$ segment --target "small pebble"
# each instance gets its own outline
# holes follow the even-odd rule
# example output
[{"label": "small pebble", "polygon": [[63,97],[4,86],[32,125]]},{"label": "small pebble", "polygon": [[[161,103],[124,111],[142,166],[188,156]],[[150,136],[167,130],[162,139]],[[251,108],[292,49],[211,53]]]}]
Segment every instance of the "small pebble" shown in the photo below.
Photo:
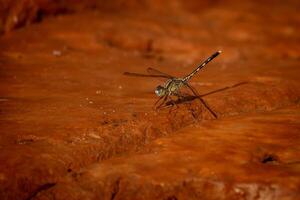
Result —
[{"label": "small pebble", "polygon": [[53,50],[52,53],[54,56],[58,56],[57,57],[62,55],[62,52],[58,50]]},{"label": "small pebble", "polygon": [[13,19],[14,23],[18,23],[19,20],[17,16],[14,16]]}]

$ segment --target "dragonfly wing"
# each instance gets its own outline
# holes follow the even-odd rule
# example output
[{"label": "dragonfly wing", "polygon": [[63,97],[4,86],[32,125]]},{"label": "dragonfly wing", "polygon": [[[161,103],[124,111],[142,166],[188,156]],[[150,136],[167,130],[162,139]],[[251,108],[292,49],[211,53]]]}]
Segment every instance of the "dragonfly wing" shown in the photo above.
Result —
[{"label": "dragonfly wing", "polygon": [[170,75],[165,73],[153,68],[149,67],[148,69],[147,67],[147,72],[152,75],[158,75],[162,77],[169,78],[167,79],[176,78]]},{"label": "dragonfly wing", "polygon": [[125,72],[122,74],[127,76],[142,77],[149,77],[164,78],[170,78],[168,77],[167,77],[164,75],[148,74],[144,74],[129,72]]}]

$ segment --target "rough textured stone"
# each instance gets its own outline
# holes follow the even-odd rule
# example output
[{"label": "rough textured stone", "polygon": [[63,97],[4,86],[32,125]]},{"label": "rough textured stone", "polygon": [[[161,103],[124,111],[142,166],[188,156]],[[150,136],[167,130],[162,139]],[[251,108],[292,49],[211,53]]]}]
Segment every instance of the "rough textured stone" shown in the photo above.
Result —
[{"label": "rough textured stone", "polygon": [[[300,98],[299,79],[299,20],[297,7],[299,3],[291,1],[284,4],[276,1],[260,3],[250,2],[227,2],[202,3],[174,1],[162,5],[153,3],[153,9],[134,11],[137,6],[148,6],[128,2],[128,12],[115,12],[125,5],[116,3],[115,10],[109,13],[110,4],[96,9],[46,18],[42,23],[34,24],[2,36],[0,40],[0,124],[1,128],[0,141],[0,199],[22,199],[47,198],[52,195],[59,199],[75,199],[85,193],[87,198],[94,198],[94,194],[105,197],[118,196],[118,182],[122,188],[125,180],[132,188],[128,198],[141,195],[145,198],[152,198],[156,195],[171,199],[177,198],[176,187],[181,195],[201,195],[210,199],[211,191],[220,191],[215,198],[231,198],[234,194],[231,189],[222,194],[225,185],[243,184],[241,179],[230,179],[230,173],[220,174],[217,186],[199,173],[194,175],[203,182],[190,183],[188,190],[180,193],[181,187],[177,183],[190,177],[184,176],[172,185],[162,187],[136,176],[119,180],[117,175],[106,176],[104,171],[100,178],[81,179],[80,172],[89,173],[91,165],[104,162],[106,166],[114,166],[114,157],[124,156],[121,160],[131,160],[137,152],[153,152],[155,149],[151,143],[162,136],[177,135],[179,130],[191,124],[198,124],[207,120],[207,132],[206,136],[217,143],[226,142],[220,149],[227,148],[226,140],[244,144],[248,125],[254,132],[262,126],[260,142],[265,143],[269,141],[274,145],[267,145],[269,152],[255,150],[253,157],[257,156],[258,160],[264,159],[268,162],[289,162],[300,150],[296,148],[289,149],[289,143],[270,138],[266,126],[282,135],[284,131],[277,130],[275,117],[261,125],[257,122],[244,122],[242,117],[237,119],[231,116],[242,116],[252,119],[256,116],[260,119],[274,110],[297,107]],[[217,49],[224,52],[191,80],[191,84],[197,88],[200,94],[205,94],[215,90],[221,90],[204,98],[222,121],[213,119],[198,100],[189,101],[179,104],[177,108],[155,111],[152,106],[156,100],[153,90],[161,80],[127,77],[123,75],[123,71],[144,72],[151,66],[176,76],[181,76],[186,74]],[[290,195],[280,194],[274,197],[291,199],[298,194],[299,185],[297,181],[299,177],[297,163],[286,168],[281,164],[276,172],[273,165],[257,163],[261,168],[247,169],[237,165],[233,167],[233,177],[243,170],[243,175],[256,173],[263,180],[270,175],[262,175],[267,165],[275,178],[267,183],[254,178],[245,179],[245,185],[239,186],[237,191],[245,192],[255,199],[258,190],[269,197],[278,191],[291,191]],[[286,131],[287,135],[297,139],[297,108],[294,114],[288,116],[275,112],[282,129]],[[215,136],[214,124],[225,123],[226,119],[242,137],[223,138]],[[238,159],[256,141],[250,141],[240,151],[230,146],[228,151],[236,154],[237,163],[247,161]],[[206,154],[199,153],[199,157],[195,156],[194,166],[208,168],[219,159],[207,158],[207,167],[196,160],[203,159]],[[166,179],[159,179],[163,183],[169,184],[172,179],[167,169],[160,171]],[[199,132],[193,132],[194,126],[183,130],[192,137]],[[153,173],[160,169],[149,163],[144,164]],[[83,193],[72,193],[72,187],[65,187],[65,182],[69,183]],[[229,170],[231,165],[220,165],[218,173]],[[155,159],[169,162],[160,153]],[[278,173],[288,177],[288,181],[284,182],[279,177]],[[135,194],[139,186],[144,194]],[[213,150],[214,146],[207,146],[207,153]],[[182,150],[182,154],[193,150],[191,144],[191,149]],[[203,140],[197,143],[197,149],[201,147]],[[227,131],[225,135],[230,135],[233,128]],[[174,166],[173,170],[181,170],[184,166],[178,168]],[[291,145],[297,145],[296,140],[290,142]],[[284,155],[278,153],[277,145]],[[116,169],[121,171],[116,164]]]},{"label": "rough textured stone", "polygon": [[63,191],[73,195],[73,199],[257,199],[261,200],[270,199],[298,199],[300,194],[299,188],[300,184],[300,162],[299,157],[300,131],[300,106],[273,112],[239,117],[231,117],[213,122],[211,121],[188,127],[183,129],[172,136],[157,140],[147,147],[149,152],[141,154],[136,154],[108,160],[69,176],[52,188],[37,195],[35,199],[64,199]]}]

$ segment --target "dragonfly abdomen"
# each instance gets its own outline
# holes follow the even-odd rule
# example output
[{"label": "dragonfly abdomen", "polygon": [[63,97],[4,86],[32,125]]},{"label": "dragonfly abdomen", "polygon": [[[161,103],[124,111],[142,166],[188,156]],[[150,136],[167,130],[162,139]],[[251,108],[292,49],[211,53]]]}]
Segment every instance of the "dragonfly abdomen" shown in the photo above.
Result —
[{"label": "dragonfly abdomen", "polygon": [[187,81],[186,82],[190,79],[201,69],[205,66],[212,60],[216,57],[222,52],[220,51],[218,51],[216,52],[208,58],[200,65],[193,71],[190,74],[183,78],[183,81]]}]

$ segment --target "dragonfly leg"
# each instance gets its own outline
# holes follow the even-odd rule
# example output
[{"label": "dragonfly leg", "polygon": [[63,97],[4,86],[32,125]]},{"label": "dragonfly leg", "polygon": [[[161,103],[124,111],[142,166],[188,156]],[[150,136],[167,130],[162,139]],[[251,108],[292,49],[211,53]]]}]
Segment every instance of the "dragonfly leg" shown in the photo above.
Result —
[{"label": "dragonfly leg", "polygon": [[171,97],[172,96],[168,96],[168,99],[167,97],[166,102],[169,98],[171,100],[169,102],[165,104],[166,105],[161,108],[169,108],[170,106],[169,113],[170,114],[172,112],[174,107],[175,107],[175,110],[178,109],[178,105],[176,103]]},{"label": "dragonfly leg", "polygon": [[179,107],[172,99],[171,106],[170,104],[171,108],[169,110],[169,115],[174,109],[176,111]]},{"label": "dragonfly leg", "polygon": [[164,96],[160,97],[159,98],[155,103],[154,105],[158,105],[157,104],[163,97],[164,99]]},{"label": "dragonfly leg", "polygon": [[154,109],[157,109],[157,106],[156,106],[164,97],[163,95],[162,97],[158,97],[160,98],[155,102],[154,107]]},{"label": "dragonfly leg", "polygon": [[[157,107],[161,108],[165,108],[172,107],[175,105],[177,109],[177,106],[173,99],[169,96],[168,96],[163,103],[162,102],[160,106]],[[167,100],[170,99],[170,100],[168,103]],[[162,105],[165,104],[164,106]]]},{"label": "dragonfly leg", "polygon": [[167,100],[169,96],[170,95],[166,95],[162,97],[159,99],[163,99],[163,100],[157,107],[156,105],[156,109],[162,108],[161,107]]},{"label": "dragonfly leg", "polygon": [[205,107],[216,119],[218,118],[216,114],[207,104],[204,100],[198,93],[197,90],[187,83],[186,82],[186,86],[192,91],[195,96],[197,96],[197,99],[198,97],[200,101]]}]

